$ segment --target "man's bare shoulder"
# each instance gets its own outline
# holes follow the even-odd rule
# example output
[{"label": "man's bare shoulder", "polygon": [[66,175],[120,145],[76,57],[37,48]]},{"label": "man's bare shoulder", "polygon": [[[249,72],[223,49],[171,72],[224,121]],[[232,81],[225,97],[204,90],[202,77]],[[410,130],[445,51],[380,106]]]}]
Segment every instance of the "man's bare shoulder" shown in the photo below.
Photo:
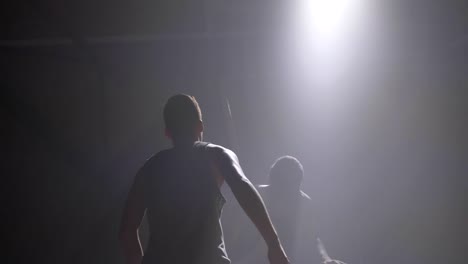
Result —
[{"label": "man's bare shoulder", "polygon": [[233,160],[237,160],[237,157],[235,153],[231,150],[223,146],[211,143],[208,143],[206,147],[207,147],[209,153],[215,157],[218,158],[224,158],[224,159],[228,158]]},{"label": "man's bare shoulder", "polygon": [[208,143],[208,141],[206,147],[210,150],[208,151],[219,152],[232,152],[231,150],[223,146],[216,144],[212,143]]}]

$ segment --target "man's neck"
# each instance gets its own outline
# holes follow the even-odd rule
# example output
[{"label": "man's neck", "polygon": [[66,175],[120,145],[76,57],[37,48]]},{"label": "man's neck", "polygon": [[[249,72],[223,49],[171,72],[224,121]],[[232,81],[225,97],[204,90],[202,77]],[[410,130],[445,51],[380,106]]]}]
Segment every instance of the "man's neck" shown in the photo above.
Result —
[{"label": "man's neck", "polygon": [[200,141],[197,139],[185,139],[181,140],[173,140],[173,146],[177,148],[182,147],[189,147],[193,146],[195,142]]},{"label": "man's neck", "polygon": [[193,146],[196,141],[180,141],[176,142],[173,142],[173,146],[176,148],[182,148],[189,147]]},{"label": "man's neck", "polygon": [[173,138],[172,141],[173,146],[178,148],[181,147],[185,147],[189,146],[189,147],[193,146],[195,142],[203,140],[201,135],[192,135],[194,136],[190,136],[180,137],[176,139]]}]

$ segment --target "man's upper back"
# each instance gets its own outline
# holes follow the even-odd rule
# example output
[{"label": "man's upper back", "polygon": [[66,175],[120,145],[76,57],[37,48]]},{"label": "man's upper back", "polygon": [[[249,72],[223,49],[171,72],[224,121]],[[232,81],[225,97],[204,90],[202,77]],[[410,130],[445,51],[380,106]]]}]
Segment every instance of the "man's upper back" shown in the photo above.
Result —
[{"label": "man's upper back", "polygon": [[219,219],[224,199],[220,193],[210,169],[210,161],[206,151],[208,143],[196,142],[193,146],[177,147],[159,152],[146,163],[142,170],[145,178],[145,201],[151,233],[148,254],[171,256],[175,258],[180,258],[182,254],[190,258],[190,263],[197,263],[192,258],[198,258],[205,261],[215,258],[225,258],[224,247]]}]

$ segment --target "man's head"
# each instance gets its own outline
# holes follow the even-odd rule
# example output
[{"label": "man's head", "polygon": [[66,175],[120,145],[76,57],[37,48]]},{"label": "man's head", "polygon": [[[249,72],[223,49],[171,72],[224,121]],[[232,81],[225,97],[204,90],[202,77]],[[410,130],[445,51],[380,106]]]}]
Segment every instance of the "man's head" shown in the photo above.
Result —
[{"label": "man's head", "polygon": [[163,112],[166,134],[174,143],[179,142],[187,142],[201,140],[203,129],[202,116],[200,108],[196,100],[193,96],[182,94],[178,94],[169,98],[165,104]]},{"label": "man's head", "polygon": [[270,182],[271,186],[291,190],[299,190],[302,182],[303,176],[303,167],[299,160],[291,156],[282,156],[275,161],[270,170]]}]

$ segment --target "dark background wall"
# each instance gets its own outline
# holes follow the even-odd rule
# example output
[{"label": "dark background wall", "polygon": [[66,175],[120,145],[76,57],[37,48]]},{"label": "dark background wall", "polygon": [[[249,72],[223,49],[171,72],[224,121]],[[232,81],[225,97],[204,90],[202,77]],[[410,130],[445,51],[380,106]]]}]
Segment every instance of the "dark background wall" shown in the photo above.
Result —
[{"label": "dark background wall", "polygon": [[[283,154],[296,155],[304,164],[306,175],[304,188],[317,202],[325,223],[326,243],[334,255],[350,263],[434,263],[463,261],[467,244],[466,214],[467,136],[467,89],[468,80],[466,3],[453,1],[441,3],[396,2],[376,9],[376,15],[383,16],[384,26],[374,29],[379,35],[370,53],[374,55],[367,66],[352,70],[341,84],[343,93],[335,118],[320,115],[321,100],[316,88],[296,87],[297,83],[282,78],[286,66],[270,43],[279,19],[271,19],[283,9],[282,3],[194,1],[135,1],[131,3],[102,1],[34,2],[19,1],[1,9],[2,27],[0,44],[2,100],[1,112],[3,221],[2,230],[12,263],[23,261],[77,263],[120,262],[116,236],[122,206],[134,173],[151,154],[169,145],[162,132],[161,109],[166,98],[177,92],[195,94],[203,109],[207,140],[232,147],[237,151],[247,175],[256,183],[265,183],[269,166],[274,159]],[[232,124],[228,120],[226,98],[232,110]]]}]

